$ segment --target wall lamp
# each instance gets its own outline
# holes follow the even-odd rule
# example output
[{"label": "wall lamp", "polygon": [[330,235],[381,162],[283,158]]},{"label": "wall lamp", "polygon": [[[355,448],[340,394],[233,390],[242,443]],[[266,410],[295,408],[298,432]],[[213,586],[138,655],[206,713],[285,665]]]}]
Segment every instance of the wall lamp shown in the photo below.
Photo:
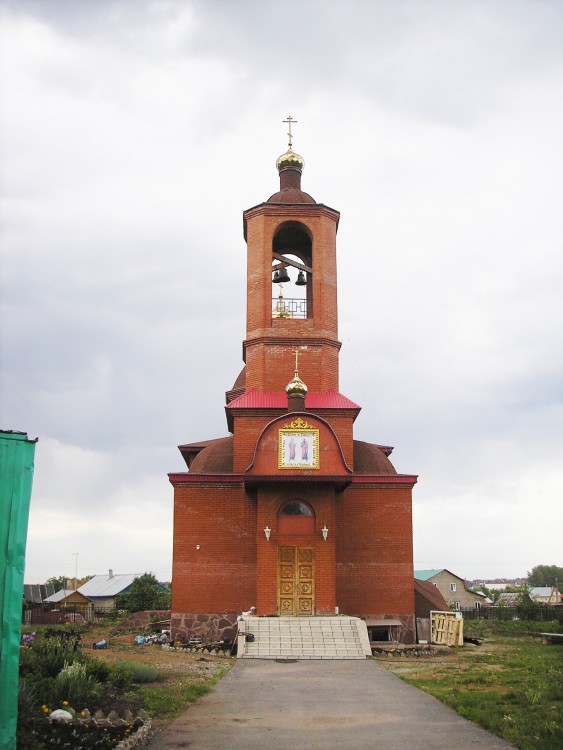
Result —
[{"label": "wall lamp", "polygon": [[270,540],[271,530],[267,525],[264,529],[264,533],[267,541],[269,541]]},{"label": "wall lamp", "polygon": [[328,536],[328,528],[326,527],[326,523],[325,523],[321,531],[322,531],[322,535],[325,542],[326,541]]}]

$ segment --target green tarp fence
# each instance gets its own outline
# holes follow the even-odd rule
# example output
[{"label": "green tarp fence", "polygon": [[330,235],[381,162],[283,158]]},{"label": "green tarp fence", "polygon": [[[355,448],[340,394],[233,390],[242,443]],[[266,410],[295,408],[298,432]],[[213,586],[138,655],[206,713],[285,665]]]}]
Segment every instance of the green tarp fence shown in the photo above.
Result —
[{"label": "green tarp fence", "polygon": [[29,440],[26,433],[0,431],[0,595],[0,750],[15,750],[16,744],[19,652],[20,646],[25,553],[36,440]]}]

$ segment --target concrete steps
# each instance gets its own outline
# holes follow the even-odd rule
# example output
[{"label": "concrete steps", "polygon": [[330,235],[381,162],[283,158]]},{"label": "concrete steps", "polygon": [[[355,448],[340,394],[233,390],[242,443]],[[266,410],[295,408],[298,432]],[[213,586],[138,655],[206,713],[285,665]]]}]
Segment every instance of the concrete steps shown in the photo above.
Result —
[{"label": "concrete steps", "polygon": [[[237,657],[242,658],[273,659],[364,659],[372,654],[365,622],[359,618],[343,616],[333,617],[245,617],[239,624],[239,631]],[[254,640],[247,641],[246,633],[254,635]]]}]

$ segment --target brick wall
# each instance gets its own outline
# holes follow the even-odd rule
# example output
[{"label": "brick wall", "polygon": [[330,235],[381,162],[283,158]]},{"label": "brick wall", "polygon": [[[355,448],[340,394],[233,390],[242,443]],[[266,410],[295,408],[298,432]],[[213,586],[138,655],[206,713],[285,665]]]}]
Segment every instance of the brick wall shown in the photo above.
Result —
[{"label": "brick wall", "polygon": [[256,503],[249,498],[241,485],[223,485],[219,483],[194,487],[180,486],[175,488],[172,598],[171,607],[173,612],[189,612],[204,613],[230,611],[241,612],[254,604],[256,584],[255,576],[256,562]]},{"label": "brick wall", "polygon": [[388,614],[414,614],[414,596],[412,542],[411,489],[375,485],[371,487],[363,485],[348,488],[336,504],[338,532],[336,554],[336,591],[337,603],[341,610],[351,614],[377,616]]},{"label": "brick wall", "polygon": [[[277,546],[311,546],[315,551],[316,613],[333,614],[337,605],[341,613],[378,618],[393,616],[405,621],[405,633],[414,613],[412,550],[411,488],[382,485],[352,486],[340,494],[330,485],[276,483],[259,487],[255,496],[245,493],[242,487],[223,485],[219,482],[194,488],[182,486],[175,489],[175,530],[172,611],[178,617],[185,614],[238,613],[256,605],[259,616],[277,613]],[[313,534],[301,536],[280,534],[278,530],[278,514],[284,502],[298,498],[311,505],[315,514],[315,529]],[[329,530],[327,542],[323,541],[321,530],[325,523]],[[270,541],[266,540],[263,529],[267,526],[271,529]]]}]

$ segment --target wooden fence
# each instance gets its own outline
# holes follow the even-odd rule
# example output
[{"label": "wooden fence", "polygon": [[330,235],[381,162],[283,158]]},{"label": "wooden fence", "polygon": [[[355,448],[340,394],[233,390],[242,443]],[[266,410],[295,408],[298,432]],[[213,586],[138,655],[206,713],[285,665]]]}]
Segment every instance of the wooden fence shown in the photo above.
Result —
[{"label": "wooden fence", "polygon": [[23,626],[62,624],[70,622],[94,622],[106,620],[107,617],[94,612],[92,605],[84,607],[68,607],[58,610],[53,610],[47,609],[45,605],[40,604],[31,607],[27,607],[22,610],[22,622]]}]

